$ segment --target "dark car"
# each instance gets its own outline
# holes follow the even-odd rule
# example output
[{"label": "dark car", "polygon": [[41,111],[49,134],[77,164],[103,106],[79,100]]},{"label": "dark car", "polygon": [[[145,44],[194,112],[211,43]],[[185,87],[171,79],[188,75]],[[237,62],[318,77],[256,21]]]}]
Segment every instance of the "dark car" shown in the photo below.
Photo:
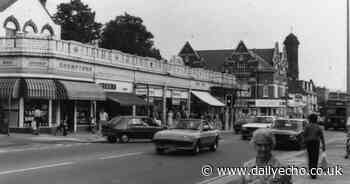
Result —
[{"label": "dark car", "polygon": [[236,134],[240,133],[242,129],[242,127],[243,125],[248,123],[252,121],[253,118],[241,118],[243,119],[239,119],[235,122],[234,126],[234,130]]},{"label": "dark car", "polygon": [[197,119],[185,119],[179,121],[173,128],[166,130],[160,131],[155,134],[153,139],[156,149],[156,153],[162,154],[166,150],[190,150],[194,154],[199,153],[200,149],[207,147],[212,151],[216,151],[219,142],[219,131],[209,122],[205,120]]},{"label": "dark car", "polygon": [[161,130],[165,129],[165,128],[159,125],[152,119],[148,117],[140,116],[132,117],[134,116],[119,116],[114,118],[113,118],[109,121],[106,124],[102,125],[102,135],[106,137],[109,142],[127,142],[131,139],[152,139],[155,133]]},{"label": "dark car", "polygon": [[272,126],[271,129],[275,137],[276,141],[276,146],[289,146],[287,147],[293,146],[295,147],[299,150],[303,148],[304,146],[304,140],[303,135],[304,129],[308,122],[304,119],[277,119]]}]

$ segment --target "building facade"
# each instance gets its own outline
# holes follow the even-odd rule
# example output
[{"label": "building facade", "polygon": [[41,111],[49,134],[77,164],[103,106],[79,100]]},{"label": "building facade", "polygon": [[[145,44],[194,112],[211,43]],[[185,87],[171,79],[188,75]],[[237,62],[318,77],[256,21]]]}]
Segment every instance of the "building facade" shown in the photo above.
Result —
[{"label": "building facade", "polygon": [[34,111],[40,108],[42,122],[39,124],[42,130],[49,131],[66,121],[72,131],[84,130],[94,121],[98,120],[98,113],[105,109],[111,116],[118,115],[145,115],[158,114],[158,118],[165,124],[169,110],[181,110],[189,114],[193,111],[192,106],[193,98],[198,98],[201,103],[220,109],[224,108],[225,104],[210,94],[211,88],[215,87],[233,89],[238,87],[235,76],[231,74],[225,74],[200,68],[193,68],[184,65],[180,58],[174,58],[168,62],[151,58],[132,55],[115,50],[108,50],[77,42],[60,40],[60,27],[54,24],[44,6],[45,1],[31,0],[22,1],[8,0],[0,2],[0,20],[3,26],[0,30],[0,99],[2,112],[1,121],[2,128],[9,128],[13,131],[27,131],[31,128],[34,117]]},{"label": "building facade", "polygon": [[200,66],[205,66],[216,71],[224,73],[230,73],[235,75],[237,80],[240,84],[242,90],[236,91],[234,98],[235,103],[234,103],[236,118],[243,116],[268,115],[286,116],[286,99],[285,101],[287,84],[287,56],[284,48],[281,52],[279,49],[278,43],[276,43],[275,47],[267,49],[248,49],[242,40],[235,49],[217,50],[194,50],[188,42],[183,47],[179,54],[184,60],[187,65],[195,67]]}]

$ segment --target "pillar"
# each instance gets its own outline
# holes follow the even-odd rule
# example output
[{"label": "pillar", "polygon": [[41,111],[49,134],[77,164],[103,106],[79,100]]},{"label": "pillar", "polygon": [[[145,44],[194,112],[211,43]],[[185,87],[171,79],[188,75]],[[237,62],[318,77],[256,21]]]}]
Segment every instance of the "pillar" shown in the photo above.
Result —
[{"label": "pillar", "polygon": [[19,128],[23,128],[24,126],[24,98],[22,97],[20,97],[19,102]]},{"label": "pillar", "polygon": [[62,102],[58,101],[56,111],[56,122],[57,126],[59,126],[61,122],[61,103]]},{"label": "pillar", "polygon": [[190,117],[191,113],[191,89],[189,89],[188,94],[187,104],[188,118]]},{"label": "pillar", "polygon": [[52,127],[52,101],[50,98],[49,102],[48,113],[48,126],[51,127]]},{"label": "pillar", "polygon": [[132,116],[135,117],[136,115],[136,105],[132,105]]},{"label": "pillar", "polygon": [[163,105],[162,113],[163,111],[162,116],[162,121],[163,125],[167,125],[166,112],[166,94],[167,88],[165,85],[163,88],[163,101],[162,105]]},{"label": "pillar", "polygon": [[77,130],[77,102],[75,99],[74,104],[74,122],[73,127],[75,133]]}]

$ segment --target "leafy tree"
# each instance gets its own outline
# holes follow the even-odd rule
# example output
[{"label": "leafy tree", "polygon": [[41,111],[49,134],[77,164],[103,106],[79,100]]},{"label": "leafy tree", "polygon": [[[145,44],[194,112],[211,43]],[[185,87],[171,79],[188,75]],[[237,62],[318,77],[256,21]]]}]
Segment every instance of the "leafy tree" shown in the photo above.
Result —
[{"label": "leafy tree", "polygon": [[72,0],[68,3],[62,3],[57,6],[57,11],[53,17],[54,21],[61,26],[61,38],[65,40],[73,40],[78,41],[84,43],[91,43],[96,40],[100,38],[102,24],[95,22],[95,13],[86,5],[81,2],[81,0]]},{"label": "leafy tree", "polygon": [[104,28],[102,34],[101,39],[100,46],[107,49],[115,49],[124,52],[137,55],[144,56],[153,57],[158,59],[162,58],[158,49],[154,48],[154,43],[152,39],[154,38],[153,34],[146,29],[145,25],[143,25],[143,20],[139,17],[134,16],[124,13],[124,15],[117,16],[114,20],[109,21]]}]

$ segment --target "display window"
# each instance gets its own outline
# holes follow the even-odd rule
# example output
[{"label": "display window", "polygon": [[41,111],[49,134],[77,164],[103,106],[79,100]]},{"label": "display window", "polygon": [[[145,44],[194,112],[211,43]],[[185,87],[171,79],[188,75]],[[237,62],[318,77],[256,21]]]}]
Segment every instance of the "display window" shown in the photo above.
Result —
[{"label": "display window", "polygon": [[11,105],[9,108],[9,100],[5,99],[7,100],[0,100],[0,105],[1,113],[0,122],[2,126],[10,120],[10,125],[8,125],[12,128],[17,128],[18,126],[19,118],[19,100],[17,99],[12,99],[11,101]]},{"label": "display window", "polygon": [[34,112],[38,107],[41,112],[40,115],[40,122],[38,122],[38,125],[41,127],[47,127],[49,126],[48,119],[48,111],[49,101],[47,100],[26,100],[24,103],[24,127],[27,128],[32,126],[32,122],[34,119]]},{"label": "display window", "polygon": [[91,106],[90,102],[77,102],[77,124],[80,125],[89,125],[90,123],[90,116]]}]

